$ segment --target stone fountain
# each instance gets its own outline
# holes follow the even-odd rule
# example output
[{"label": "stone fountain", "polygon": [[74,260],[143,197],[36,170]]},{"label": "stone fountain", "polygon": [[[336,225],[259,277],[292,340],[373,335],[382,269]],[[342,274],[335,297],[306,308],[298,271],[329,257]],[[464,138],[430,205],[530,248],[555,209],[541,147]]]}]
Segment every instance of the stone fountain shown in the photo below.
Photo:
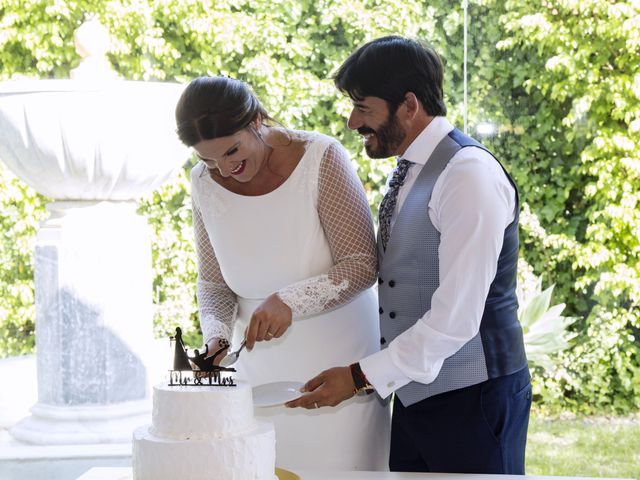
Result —
[{"label": "stone fountain", "polygon": [[[145,219],[136,213],[137,199],[162,185],[190,156],[175,136],[173,111],[183,86],[176,84],[117,80],[105,58],[109,40],[103,28],[94,20],[83,25],[76,34],[76,47],[84,60],[68,80],[25,80],[0,83],[0,158],[15,175],[52,201],[46,206],[51,216],[39,225],[35,250],[36,346],[38,398],[29,415],[11,428],[7,448],[0,448],[0,478],[26,478],[23,466],[51,456],[59,459],[87,452],[86,458],[99,458],[100,452],[117,451],[127,460],[133,427],[148,422],[150,377],[148,361],[152,356],[152,279],[150,233]],[[40,478],[36,468],[31,470],[28,479]],[[50,468],[42,478],[55,478]]]}]

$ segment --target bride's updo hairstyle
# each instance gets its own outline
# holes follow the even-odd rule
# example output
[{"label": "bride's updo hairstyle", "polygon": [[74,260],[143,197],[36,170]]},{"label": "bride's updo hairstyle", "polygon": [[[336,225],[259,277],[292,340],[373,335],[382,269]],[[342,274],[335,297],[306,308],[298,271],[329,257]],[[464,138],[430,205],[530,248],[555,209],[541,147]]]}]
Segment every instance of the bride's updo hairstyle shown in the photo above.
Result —
[{"label": "bride's updo hairstyle", "polygon": [[259,115],[264,120],[271,120],[255,95],[244,82],[232,78],[216,76],[212,77],[205,76],[194,79],[186,88],[182,94],[177,104],[175,113],[177,126],[177,133],[181,141],[188,146],[193,146],[204,140],[209,140],[234,134],[246,127]]}]

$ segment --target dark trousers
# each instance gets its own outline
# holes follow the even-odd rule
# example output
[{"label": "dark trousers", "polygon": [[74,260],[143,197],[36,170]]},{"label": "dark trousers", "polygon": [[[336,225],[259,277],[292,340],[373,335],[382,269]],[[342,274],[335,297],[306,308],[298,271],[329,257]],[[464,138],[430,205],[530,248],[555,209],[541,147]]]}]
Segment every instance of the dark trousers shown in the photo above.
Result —
[{"label": "dark trousers", "polygon": [[389,466],[391,471],[503,474],[524,474],[526,441],[531,401],[531,389],[529,369],[525,368],[513,374],[489,380],[479,384],[434,396],[405,408],[398,398],[394,398]]}]

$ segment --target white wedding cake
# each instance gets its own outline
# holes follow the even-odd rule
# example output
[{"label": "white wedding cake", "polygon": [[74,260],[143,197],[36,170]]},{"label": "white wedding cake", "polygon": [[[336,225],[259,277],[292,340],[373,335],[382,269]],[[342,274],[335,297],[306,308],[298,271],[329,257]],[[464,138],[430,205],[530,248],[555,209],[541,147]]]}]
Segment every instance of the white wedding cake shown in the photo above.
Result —
[{"label": "white wedding cake", "polygon": [[133,436],[133,480],[275,480],[275,435],[273,423],[254,420],[251,387],[246,383],[238,382],[236,386],[178,386],[158,385],[154,387],[153,398],[152,425],[136,429]]}]

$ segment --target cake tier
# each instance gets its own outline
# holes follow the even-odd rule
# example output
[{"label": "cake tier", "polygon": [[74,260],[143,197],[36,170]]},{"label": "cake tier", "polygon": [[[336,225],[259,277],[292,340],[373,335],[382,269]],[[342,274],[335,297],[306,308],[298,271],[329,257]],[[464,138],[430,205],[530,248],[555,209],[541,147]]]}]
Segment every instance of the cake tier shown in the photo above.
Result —
[{"label": "cake tier", "polygon": [[133,432],[133,480],[275,480],[275,433],[272,423],[259,421],[253,430],[239,435],[229,436],[223,439],[172,440],[158,437],[152,434],[148,427],[140,427]]},{"label": "cake tier", "polygon": [[169,386],[162,384],[154,386],[153,399],[152,424],[151,431],[155,436],[174,440],[220,438],[241,433],[254,428],[253,407],[251,388],[247,383],[238,382],[237,386]]}]

